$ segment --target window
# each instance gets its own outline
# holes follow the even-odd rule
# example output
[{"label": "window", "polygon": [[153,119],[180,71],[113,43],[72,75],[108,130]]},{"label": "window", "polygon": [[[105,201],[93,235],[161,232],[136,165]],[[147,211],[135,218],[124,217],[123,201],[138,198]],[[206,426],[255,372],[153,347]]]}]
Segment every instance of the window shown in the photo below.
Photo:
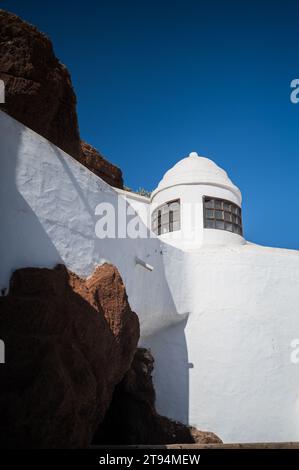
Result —
[{"label": "window", "polygon": [[235,204],[229,201],[210,197],[204,196],[203,200],[204,208],[204,228],[210,228],[224,230],[232,232],[243,236],[242,222],[241,208]]},{"label": "window", "polygon": [[164,204],[154,210],[151,217],[152,217],[151,224],[152,222],[152,231],[157,235],[165,234],[166,233],[175,231],[180,230],[180,200],[176,200]]}]

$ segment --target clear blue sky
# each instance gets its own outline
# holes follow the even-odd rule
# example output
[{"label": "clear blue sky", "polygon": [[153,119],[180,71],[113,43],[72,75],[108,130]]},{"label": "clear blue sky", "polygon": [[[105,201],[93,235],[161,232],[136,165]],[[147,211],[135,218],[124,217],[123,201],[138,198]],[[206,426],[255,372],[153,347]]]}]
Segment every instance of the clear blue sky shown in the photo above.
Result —
[{"label": "clear blue sky", "polygon": [[299,104],[295,105],[290,102],[290,80],[299,77],[299,1],[243,1],[157,0],[111,0],[57,1],[5,0],[1,2],[2,8],[15,12],[51,37],[57,55],[70,70],[78,101],[78,114],[82,138],[95,146],[110,160],[122,168],[126,185],[134,189],[140,186],[150,190],[155,187],[165,171],[192,150],[213,159],[224,168],[243,193],[243,214],[246,238],[260,244],[299,249]]}]

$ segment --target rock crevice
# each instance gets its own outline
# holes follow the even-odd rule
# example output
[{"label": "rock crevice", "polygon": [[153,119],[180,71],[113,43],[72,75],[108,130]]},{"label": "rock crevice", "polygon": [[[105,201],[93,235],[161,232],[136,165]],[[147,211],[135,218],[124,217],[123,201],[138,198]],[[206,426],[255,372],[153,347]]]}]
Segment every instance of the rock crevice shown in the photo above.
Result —
[{"label": "rock crevice", "polygon": [[103,422],[99,427],[95,435],[93,444],[120,445],[156,445],[192,443],[203,444],[222,443],[221,439],[211,432],[200,431],[195,428],[170,419],[157,413],[155,406],[155,392],[153,384],[152,375],[154,364],[154,359],[149,350],[140,347],[136,352],[131,367],[125,375],[120,384],[116,386],[111,404]]}]

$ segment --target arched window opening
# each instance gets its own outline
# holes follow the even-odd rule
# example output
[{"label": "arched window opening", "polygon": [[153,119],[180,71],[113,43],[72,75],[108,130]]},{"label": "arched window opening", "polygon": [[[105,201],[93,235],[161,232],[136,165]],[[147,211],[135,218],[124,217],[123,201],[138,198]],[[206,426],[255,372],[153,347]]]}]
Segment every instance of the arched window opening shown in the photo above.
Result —
[{"label": "arched window opening", "polygon": [[180,200],[176,200],[174,201],[168,202],[160,206],[153,211],[152,216],[151,225],[152,223],[152,231],[157,235],[159,235],[175,231],[180,230]]},{"label": "arched window opening", "polygon": [[243,236],[242,220],[241,208],[235,204],[230,201],[222,199],[204,196],[203,200],[204,208],[204,228],[208,228],[224,230],[232,232]]}]

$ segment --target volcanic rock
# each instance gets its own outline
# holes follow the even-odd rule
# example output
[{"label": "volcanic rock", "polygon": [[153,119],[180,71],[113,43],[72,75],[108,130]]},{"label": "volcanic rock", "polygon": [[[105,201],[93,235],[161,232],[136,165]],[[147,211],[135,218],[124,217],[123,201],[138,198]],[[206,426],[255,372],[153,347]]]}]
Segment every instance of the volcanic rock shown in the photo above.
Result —
[{"label": "volcanic rock", "polygon": [[106,160],[94,147],[87,143],[82,141],[81,144],[81,148],[82,150],[81,155],[78,159],[82,164],[88,168],[94,173],[105,181],[112,186],[122,189],[123,187],[123,179],[121,170],[117,167]]},{"label": "volcanic rock", "polygon": [[158,414],[155,408],[155,392],[153,384],[152,375],[154,364],[154,359],[150,351],[143,348],[138,348],[134,357],[131,367],[125,375],[120,384],[116,386],[111,404],[103,422],[99,427],[94,438],[94,444],[121,445],[154,445],[173,444],[194,443],[201,444],[222,443],[221,439],[211,432],[199,431],[194,427],[190,427],[178,422]]},{"label": "volcanic rock", "polygon": [[1,108],[14,118],[44,137],[82,163],[107,182],[119,188],[123,187],[122,175],[121,170],[110,163],[94,148],[84,143],[81,147],[81,143],[76,108],[76,96],[74,92],[70,75],[66,67],[56,57],[50,39],[36,28],[16,15],[0,9],[0,78],[5,84],[5,104],[1,104]]},{"label": "volcanic rock", "polygon": [[84,448],[89,445],[96,429],[103,419],[111,400],[115,385],[120,382],[131,363],[139,336],[139,323],[136,314],[131,311],[124,286],[117,270],[112,265],[105,264],[96,269],[91,277],[84,280],[60,265],[53,269],[26,268],[15,271],[11,278],[9,294],[0,298],[0,337],[5,343],[5,364],[0,367],[0,448]]}]

